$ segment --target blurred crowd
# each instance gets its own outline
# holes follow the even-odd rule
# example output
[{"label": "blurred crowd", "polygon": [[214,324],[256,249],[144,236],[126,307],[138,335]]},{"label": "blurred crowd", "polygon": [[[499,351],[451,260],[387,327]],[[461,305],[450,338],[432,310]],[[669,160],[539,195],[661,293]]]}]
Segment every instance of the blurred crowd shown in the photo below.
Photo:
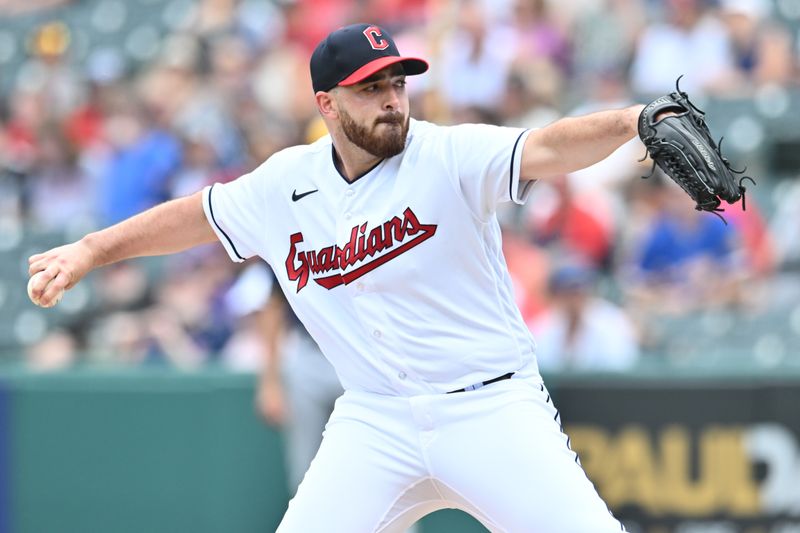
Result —
[{"label": "blurred crowd", "polygon": [[[100,47],[76,62],[71,53],[75,29],[42,7],[41,22],[24,36],[27,57],[19,69],[0,72],[7,89],[0,97],[0,227],[24,226],[26,231],[63,234],[66,239],[112,224],[158,203],[243,174],[281,148],[312,141],[325,133],[315,109],[307,62],[315,44],[332,29],[355,21],[373,21],[393,31],[402,54],[429,58],[430,73],[409,80],[413,117],[443,123],[480,122],[537,128],[563,116],[646,101],[674,89],[677,76],[684,75],[680,86],[696,99],[786,99],[798,89],[798,45],[786,17],[800,17],[792,2],[759,0],[200,0],[187,3],[147,59],[129,57],[124,48]],[[663,346],[675,332],[663,328],[678,319],[712,312],[734,317],[728,330],[760,313],[786,312],[798,257],[800,217],[794,180],[756,175],[760,190],[779,190],[778,195],[749,194],[746,206],[727,207],[723,219],[695,211],[687,196],[659,172],[642,181],[651,170],[636,139],[604,161],[588,169],[537,185],[526,207],[506,206],[500,213],[505,235],[505,253],[523,315],[537,339],[542,369],[626,369],[649,357],[663,357]],[[273,286],[265,265],[253,260],[241,266],[229,262],[220,245],[212,245],[158,261],[135,261],[102,269],[93,275],[90,308],[24,347],[26,361],[37,368],[57,368],[85,362],[133,365],[159,364],[191,369],[214,363],[245,370],[259,367],[266,343],[259,325]],[[162,0],[149,0],[146,7],[156,18],[166,7]],[[789,310],[796,332],[800,336],[800,308]],[[778,112],[799,113],[791,106]]]}]

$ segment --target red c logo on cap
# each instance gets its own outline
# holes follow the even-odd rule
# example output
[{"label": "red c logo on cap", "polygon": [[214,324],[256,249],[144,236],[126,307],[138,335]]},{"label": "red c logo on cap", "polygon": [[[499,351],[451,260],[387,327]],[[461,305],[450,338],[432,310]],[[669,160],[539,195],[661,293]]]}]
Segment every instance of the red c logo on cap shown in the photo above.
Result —
[{"label": "red c logo on cap", "polygon": [[389,47],[389,43],[387,40],[381,38],[382,36],[381,30],[376,26],[370,26],[363,31],[363,33],[369,42],[372,48],[376,50],[383,50]]}]

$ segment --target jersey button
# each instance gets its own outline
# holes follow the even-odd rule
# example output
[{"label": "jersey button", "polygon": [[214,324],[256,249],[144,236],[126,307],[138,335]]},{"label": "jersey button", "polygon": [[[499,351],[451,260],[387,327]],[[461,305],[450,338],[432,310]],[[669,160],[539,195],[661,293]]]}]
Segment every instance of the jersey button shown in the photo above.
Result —
[{"label": "jersey button", "polygon": [[407,375],[404,371],[402,371],[398,373],[398,375],[399,379],[403,380],[406,379]]},{"label": "jersey button", "polygon": [[344,217],[346,220],[350,220],[352,216],[351,213],[347,212],[349,213],[345,213]]},{"label": "jersey button", "polygon": [[376,329],[376,330],[373,331],[372,334],[374,338],[380,338],[382,335],[381,331]]},{"label": "jersey button", "polygon": [[346,196],[350,197],[354,196],[355,192],[354,190],[350,189],[348,189],[345,194],[346,194]]},{"label": "jersey button", "polygon": [[357,281],[356,286],[357,291],[362,292],[364,291],[364,285],[362,282],[358,282]]}]

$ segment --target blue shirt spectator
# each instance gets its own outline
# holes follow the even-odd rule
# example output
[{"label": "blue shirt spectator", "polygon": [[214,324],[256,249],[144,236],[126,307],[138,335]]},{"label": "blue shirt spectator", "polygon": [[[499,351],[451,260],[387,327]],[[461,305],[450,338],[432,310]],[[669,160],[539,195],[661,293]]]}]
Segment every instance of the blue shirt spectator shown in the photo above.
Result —
[{"label": "blue shirt spectator", "polygon": [[667,275],[695,260],[704,258],[719,263],[724,263],[730,258],[733,249],[732,240],[734,232],[732,226],[726,226],[719,218],[703,214],[691,220],[676,217],[665,212],[654,223],[650,232],[645,238],[638,266],[646,273]]},{"label": "blue shirt spectator", "polygon": [[178,170],[182,160],[182,150],[180,141],[173,135],[165,131],[157,130],[148,130],[139,139],[120,149],[111,156],[100,183],[101,195],[101,207],[104,224],[112,224],[127,218],[168,199],[168,186],[171,175]]}]

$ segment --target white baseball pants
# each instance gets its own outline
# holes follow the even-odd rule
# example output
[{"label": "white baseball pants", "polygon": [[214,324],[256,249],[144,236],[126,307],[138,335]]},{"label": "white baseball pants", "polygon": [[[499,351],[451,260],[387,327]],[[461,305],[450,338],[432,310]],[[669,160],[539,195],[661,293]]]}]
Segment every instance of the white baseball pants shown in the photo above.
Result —
[{"label": "white baseball pants", "polygon": [[615,520],[585,474],[560,427],[560,418],[545,387],[536,380],[511,378],[465,393],[394,397],[348,390],[338,401],[328,423],[321,446],[278,529],[278,533],[385,533],[402,531],[426,514],[442,508],[457,508],[471,514],[493,532],[524,533],[596,533],[625,531],[621,524]]}]

